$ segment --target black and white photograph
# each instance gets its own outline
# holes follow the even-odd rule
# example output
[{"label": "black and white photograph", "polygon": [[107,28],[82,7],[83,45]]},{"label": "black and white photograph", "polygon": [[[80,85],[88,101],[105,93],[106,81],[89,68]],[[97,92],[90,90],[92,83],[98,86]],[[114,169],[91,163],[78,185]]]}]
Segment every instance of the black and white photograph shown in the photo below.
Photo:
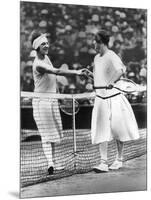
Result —
[{"label": "black and white photograph", "polygon": [[20,119],[20,168],[20,198],[48,197],[110,193],[145,191],[147,190],[147,96],[147,77],[148,73],[147,50],[147,8],[116,7],[99,5],[87,5],[52,2],[20,1],[19,9],[20,25]]}]

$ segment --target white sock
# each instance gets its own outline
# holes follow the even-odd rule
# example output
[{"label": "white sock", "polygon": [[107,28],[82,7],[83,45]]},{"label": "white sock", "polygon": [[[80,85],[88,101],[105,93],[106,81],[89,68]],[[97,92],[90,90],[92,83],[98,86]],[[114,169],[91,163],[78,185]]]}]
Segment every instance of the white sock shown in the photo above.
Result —
[{"label": "white sock", "polygon": [[107,154],[108,146],[108,142],[102,142],[104,143],[100,143],[99,146],[100,156],[101,154],[101,160],[107,161]]},{"label": "white sock", "polygon": [[49,141],[49,143],[44,141],[42,143],[43,150],[46,157],[48,163],[48,167],[53,166],[54,166],[53,158],[52,153],[52,145]]}]

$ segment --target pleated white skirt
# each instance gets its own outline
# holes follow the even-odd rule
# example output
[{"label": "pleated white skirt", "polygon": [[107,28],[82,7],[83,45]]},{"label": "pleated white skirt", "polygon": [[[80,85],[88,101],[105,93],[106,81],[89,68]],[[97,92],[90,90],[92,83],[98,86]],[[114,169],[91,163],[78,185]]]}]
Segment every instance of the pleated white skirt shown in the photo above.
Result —
[{"label": "pleated white skirt", "polygon": [[45,140],[45,141],[54,143],[55,142],[60,142],[62,137],[62,125],[60,113],[58,103],[59,102],[55,99],[50,100],[46,99],[38,99],[34,98],[32,102],[33,108],[33,115],[39,132],[41,136],[43,141]]}]

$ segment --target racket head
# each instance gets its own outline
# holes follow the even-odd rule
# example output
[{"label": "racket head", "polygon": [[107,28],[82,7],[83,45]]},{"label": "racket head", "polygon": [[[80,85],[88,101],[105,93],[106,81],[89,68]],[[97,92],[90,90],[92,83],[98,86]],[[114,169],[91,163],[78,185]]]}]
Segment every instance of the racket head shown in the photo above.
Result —
[{"label": "racket head", "polygon": [[129,79],[123,78],[121,79],[120,79],[115,83],[114,88],[115,88],[125,93],[132,93],[137,91],[138,89],[138,88],[137,84],[133,81]]},{"label": "racket head", "polygon": [[60,100],[59,103],[60,110],[67,115],[74,115],[78,113],[80,108],[79,104],[74,98],[74,102],[73,99],[62,99],[64,100]]}]

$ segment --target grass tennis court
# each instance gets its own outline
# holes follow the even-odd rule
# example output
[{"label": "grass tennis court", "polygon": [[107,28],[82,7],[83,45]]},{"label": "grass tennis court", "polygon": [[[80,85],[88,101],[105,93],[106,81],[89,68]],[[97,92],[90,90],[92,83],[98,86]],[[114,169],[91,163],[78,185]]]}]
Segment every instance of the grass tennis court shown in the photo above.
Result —
[{"label": "grass tennis court", "polygon": [[[34,184],[51,180],[58,179],[79,173],[85,173],[91,171],[93,166],[99,163],[100,156],[97,149],[99,147],[96,145],[91,145],[90,130],[76,130],[77,150],[76,154],[74,153],[73,138],[73,131],[71,130],[64,131],[64,136],[62,141],[60,145],[55,145],[55,162],[56,166],[62,165],[65,170],[55,171],[53,175],[49,176],[47,172],[47,164],[46,159],[42,150],[41,142],[40,137],[38,137],[37,131],[26,130],[26,136],[28,133],[28,137],[22,138],[21,147],[21,163],[20,167],[21,173],[20,175],[21,179],[21,187],[23,187]],[[138,157],[146,153],[146,129],[140,129],[140,139],[133,141],[125,142],[124,151],[124,161],[134,158]],[[109,144],[108,153],[109,161],[109,165],[113,160],[116,153],[116,149],[115,142],[111,141]],[[21,135],[24,137],[25,133]]]},{"label": "grass tennis court", "polygon": [[[90,126],[92,109],[92,105],[84,106],[80,107],[79,112],[74,116],[68,116],[61,112],[61,122],[63,126],[63,131],[62,129],[63,136],[60,144],[54,142],[53,156],[54,154],[53,160],[55,164],[56,168],[63,167],[63,170],[55,170],[53,175],[49,175],[47,170],[48,166],[47,160],[43,151],[41,137],[35,124],[33,117],[32,102],[32,98],[46,98],[50,99],[50,94],[41,94],[43,95],[37,94],[37,97],[32,93],[22,93],[23,97],[22,96],[21,106],[22,110],[21,114],[21,124],[20,147],[20,183],[21,189],[40,184],[48,183],[52,181],[58,181],[62,178],[69,177],[72,175],[76,176],[78,175],[85,174],[92,171],[93,166],[99,164],[100,158],[99,150],[98,149],[98,145],[91,145],[91,133]],[[124,161],[130,160],[134,158],[139,157],[145,154],[147,150],[146,143],[146,105],[134,105],[133,109],[134,109],[137,121],[139,125],[139,129],[140,137],[138,140],[125,142],[124,149]],[[56,94],[51,94],[53,98],[63,99],[67,96],[70,100],[73,97],[81,101],[90,99],[93,100],[94,96],[91,94],[70,95]],[[109,142],[108,151],[108,164],[110,165],[113,161],[116,155],[116,150],[117,152],[115,141]]]},{"label": "grass tennis court", "polygon": [[117,192],[144,191],[147,189],[147,183],[146,166],[147,162],[146,161],[146,154],[130,160],[127,160],[124,164],[123,168],[122,168],[118,170],[111,170],[107,173],[101,173],[99,174],[92,171],[82,174],[78,174],[60,179],[44,182],[37,184],[21,188],[21,196],[22,198],[35,197],[60,196],[71,195],[92,194]]}]

